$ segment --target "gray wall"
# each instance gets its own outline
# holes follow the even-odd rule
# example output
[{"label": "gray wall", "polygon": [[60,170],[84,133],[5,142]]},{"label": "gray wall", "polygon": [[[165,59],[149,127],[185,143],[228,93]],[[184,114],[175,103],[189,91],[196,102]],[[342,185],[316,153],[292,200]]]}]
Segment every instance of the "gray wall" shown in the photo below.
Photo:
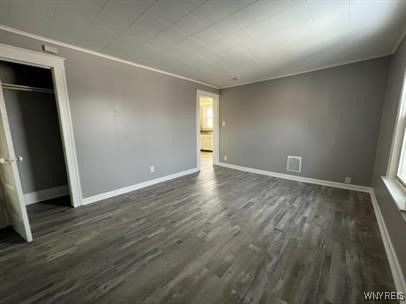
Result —
[{"label": "gray wall", "polygon": [[[53,94],[51,94],[3,89],[14,147],[16,155],[24,157],[24,161],[18,164],[18,168],[24,194],[34,192],[63,185],[67,185],[67,179],[55,98]],[[0,62],[0,77],[2,82],[21,85],[26,85],[47,88],[52,88],[52,78],[50,70],[23,66],[16,64],[12,64],[5,62]]]},{"label": "gray wall", "polygon": [[303,156],[301,176],[331,181],[342,182],[346,176],[352,177],[352,184],[370,186],[380,119],[384,97],[389,63],[389,56],[377,59],[361,62],[304,74],[225,89],[221,89],[220,106],[220,121],[226,121],[226,127],[220,127],[220,159],[224,162],[224,155],[228,156],[228,163],[275,172],[293,174],[286,170],[287,155]]},{"label": "gray wall", "polygon": [[[65,58],[68,88],[83,196],[86,197],[196,167],[196,126],[195,122],[196,90],[201,89],[217,92],[217,90],[188,81],[131,66],[63,47],[58,47],[59,54]],[[29,49],[40,50],[42,45],[40,41],[3,31],[0,31],[0,42]],[[155,166],[155,173],[149,173],[150,164]]]},{"label": "gray wall", "polygon": [[392,199],[383,182],[380,176],[385,176],[388,164],[397,113],[401,97],[402,88],[406,69],[406,38],[403,41],[392,57],[391,62],[387,90],[381,121],[373,178],[373,187],[384,219],[394,247],[397,253],[404,274],[406,274],[406,243],[405,239],[406,227],[406,216],[403,218],[396,204]]}]

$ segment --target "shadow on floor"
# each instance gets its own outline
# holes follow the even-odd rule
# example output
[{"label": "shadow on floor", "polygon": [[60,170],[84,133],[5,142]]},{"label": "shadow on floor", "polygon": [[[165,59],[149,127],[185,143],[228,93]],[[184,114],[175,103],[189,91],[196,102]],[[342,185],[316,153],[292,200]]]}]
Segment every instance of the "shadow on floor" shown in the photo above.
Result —
[{"label": "shadow on floor", "polygon": [[15,245],[22,244],[26,243],[24,239],[19,236],[17,232],[15,232],[13,228],[9,226],[0,230],[0,251],[1,253],[2,249],[7,247],[10,245]]}]

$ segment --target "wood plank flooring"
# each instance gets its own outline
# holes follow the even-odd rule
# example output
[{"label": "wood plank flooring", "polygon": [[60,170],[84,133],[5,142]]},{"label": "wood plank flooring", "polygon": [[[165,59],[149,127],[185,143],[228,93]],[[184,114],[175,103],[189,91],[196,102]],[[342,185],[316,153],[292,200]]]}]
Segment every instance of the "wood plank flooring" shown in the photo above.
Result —
[{"label": "wood plank flooring", "polygon": [[29,207],[29,213],[35,240],[30,244],[23,243],[11,230],[0,231],[0,303],[205,303],[364,303],[363,291],[391,291],[395,290],[374,214],[368,194],[278,179],[210,165],[205,153],[201,174],[191,175],[87,206],[74,209],[58,205],[58,200]]}]

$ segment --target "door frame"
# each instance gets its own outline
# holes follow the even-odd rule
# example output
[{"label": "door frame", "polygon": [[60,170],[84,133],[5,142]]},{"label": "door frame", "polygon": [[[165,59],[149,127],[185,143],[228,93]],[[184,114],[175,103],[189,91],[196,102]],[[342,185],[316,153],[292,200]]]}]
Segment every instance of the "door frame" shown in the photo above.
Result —
[{"label": "door frame", "polygon": [[209,97],[213,98],[213,164],[218,166],[219,162],[219,94],[217,94],[210,92],[198,89],[196,96],[196,152],[197,168],[199,171],[201,167],[200,158],[200,147],[201,149],[200,142],[200,97]]},{"label": "door frame", "polygon": [[82,196],[78,164],[77,160],[71,115],[64,64],[65,58],[53,55],[30,50],[4,44],[0,43],[0,60],[44,68],[50,69],[52,73],[53,79],[56,102],[63,147],[69,187],[72,207],[76,207],[81,206]]}]

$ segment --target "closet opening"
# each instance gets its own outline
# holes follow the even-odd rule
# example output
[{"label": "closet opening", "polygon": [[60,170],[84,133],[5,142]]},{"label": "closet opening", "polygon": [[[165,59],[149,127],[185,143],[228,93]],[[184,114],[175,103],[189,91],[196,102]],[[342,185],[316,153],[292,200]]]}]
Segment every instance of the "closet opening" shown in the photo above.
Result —
[{"label": "closet opening", "polygon": [[[7,180],[13,173],[6,168],[16,165],[18,176],[14,176],[15,192],[20,192],[16,197],[23,201],[21,208],[18,213],[28,213],[29,225],[35,236],[35,217],[40,210],[43,216],[44,209],[50,210],[50,223],[58,220],[57,215],[65,209],[73,206],[69,192],[69,182],[65,159],[65,152],[62,141],[61,129],[52,73],[51,69],[4,61],[0,61],[1,105],[2,126],[8,134],[9,140],[0,139],[3,153],[7,144],[13,153],[9,153],[8,159],[2,154],[0,161],[1,170],[0,197],[0,228],[10,225],[17,205],[9,191],[9,184]],[[12,225],[17,232],[21,233]]]}]

